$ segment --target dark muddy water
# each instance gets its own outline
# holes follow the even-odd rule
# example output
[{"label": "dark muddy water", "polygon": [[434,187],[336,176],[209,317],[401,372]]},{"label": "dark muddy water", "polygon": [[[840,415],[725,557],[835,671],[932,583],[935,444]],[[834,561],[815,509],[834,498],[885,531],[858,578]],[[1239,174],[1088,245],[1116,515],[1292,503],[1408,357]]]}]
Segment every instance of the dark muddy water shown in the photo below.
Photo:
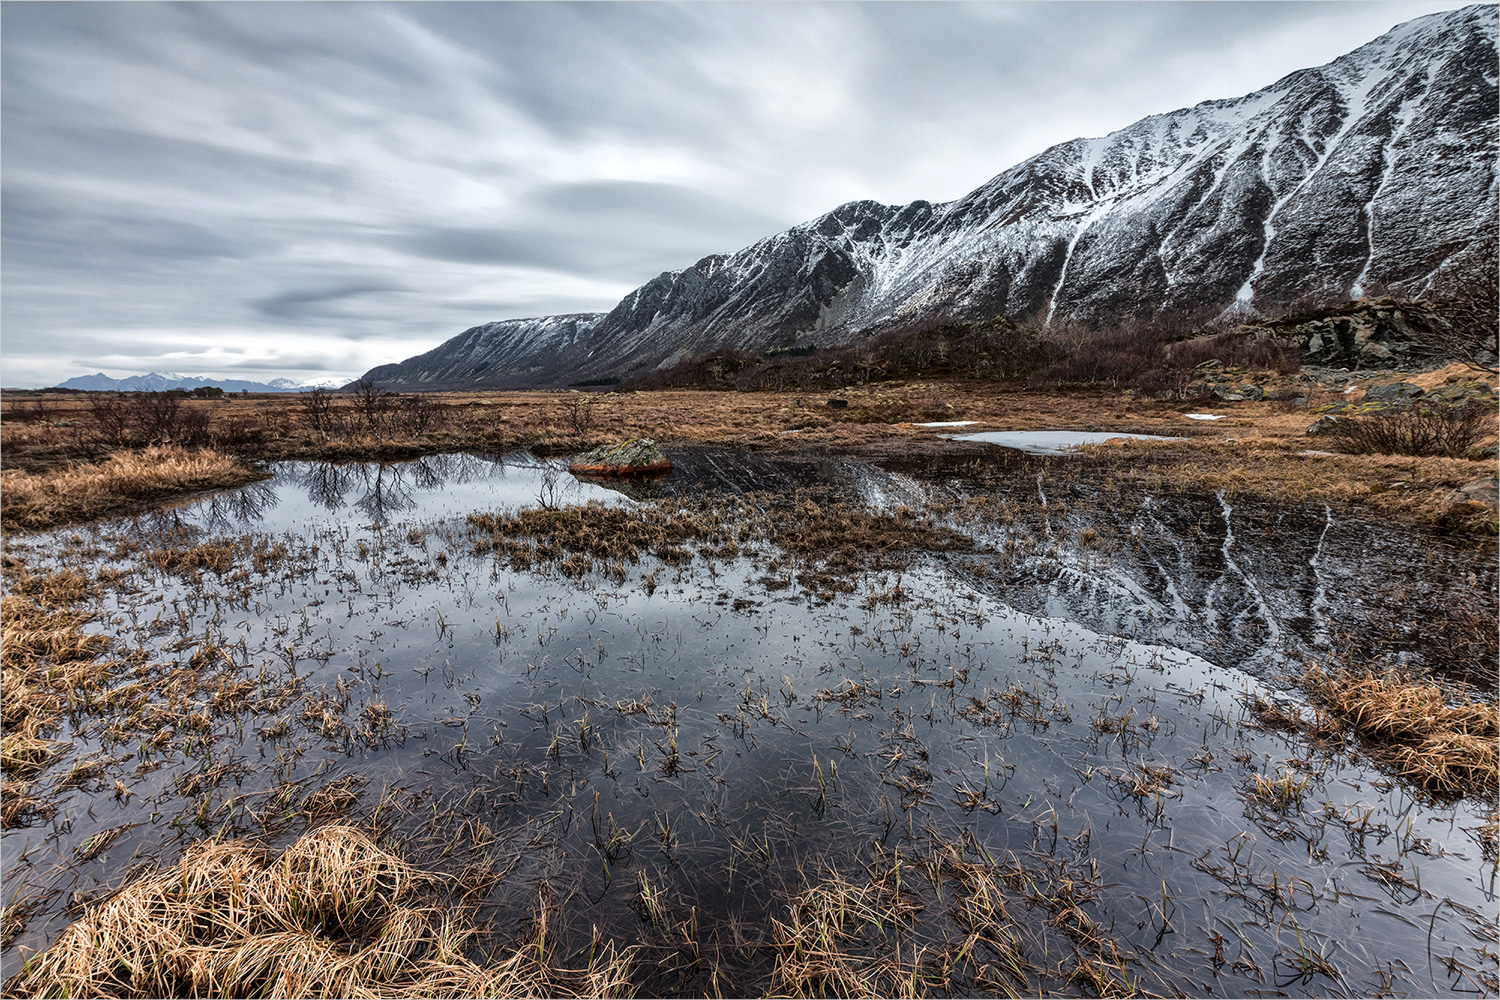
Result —
[{"label": "dark muddy water", "polygon": [[[1347,519],[1328,508],[1253,507],[1226,496],[1160,497],[1127,494],[1058,460],[1000,455],[878,464],[693,450],[679,453],[670,479],[619,488],[579,482],[528,456],[451,456],[389,466],[286,463],[270,481],[94,526],[14,539],[11,550],[31,562],[110,571],[101,606],[107,631],[170,662],[209,644],[280,686],[295,677],[296,697],[158,753],[108,743],[95,723],[64,734],[76,748],[43,776],[60,808],[52,820],[3,832],[6,902],[34,901],[3,954],[7,973],[72,919],[68,908],[208,834],[258,835],[283,843],[305,830],[308,798],[330,788],[349,792],[348,815],[387,824],[417,852],[504,869],[482,912],[502,938],[544,893],[565,902],[563,935],[583,949],[595,933],[644,948],[643,991],[756,995],[771,988],[771,927],[793,893],[829,870],[853,875],[883,850],[919,856],[945,843],[1031,873],[1011,906],[1031,964],[1012,987],[1088,993],[1066,970],[1098,949],[1068,906],[1118,948],[1117,986],[1191,995],[1486,994],[1496,992],[1496,857],[1482,848],[1492,802],[1431,800],[1374,767],[1355,745],[1316,744],[1299,732],[1262,728],[1247,706],[1255,697],[1314,714],[1282,676],[1353,641],[1416,665],[1442,660],[1442,640],[1411,620],[1411,610],[1493,598],[1494,555]],[[471,547],[464,514],[533,505],[647,504],[710,493],[730,506],[801,492],[886,509],[930,510],[977,541],[974,552],[919,555],[901,568],[860,572],[843,592],[803,585],[808,566],[766,547],[570,574],[544,563],[522,571]],[[145,554],[248,536],[286,550],[262,570],[168,572]],[[945,902],[927,885],[927,910],[895,939],[930,943],[952,924]],[[59,777],[79,759],[108,761],[96,779],[63,789]],[[665,892],[666,919],[649,920],[638,903],[643,883]],[[79,861],[88,837],[119,830],[106,851]],[[361,727],[372,703],[390,710],[388,727]],[[1262,791],[1272,781],[1294,790],[1280,801]]]}]

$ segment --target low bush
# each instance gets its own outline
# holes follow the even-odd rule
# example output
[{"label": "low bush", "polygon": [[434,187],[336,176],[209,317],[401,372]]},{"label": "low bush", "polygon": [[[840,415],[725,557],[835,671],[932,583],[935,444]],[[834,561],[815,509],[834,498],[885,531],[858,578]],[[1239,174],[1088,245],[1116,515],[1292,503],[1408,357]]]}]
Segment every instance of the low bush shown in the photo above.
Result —
[{"label": "low bush", "polygon": [[1395,454],[1415,456],[1462,457],[1473,447],[1496,432],[1496,416],[1493,408],[1478,402],[1455,406],[1432,402],[1419,402],[1406,409],[1384,411],[1343,419],[1328,433],[1329,442],[1335,449],[1352,454]]}]

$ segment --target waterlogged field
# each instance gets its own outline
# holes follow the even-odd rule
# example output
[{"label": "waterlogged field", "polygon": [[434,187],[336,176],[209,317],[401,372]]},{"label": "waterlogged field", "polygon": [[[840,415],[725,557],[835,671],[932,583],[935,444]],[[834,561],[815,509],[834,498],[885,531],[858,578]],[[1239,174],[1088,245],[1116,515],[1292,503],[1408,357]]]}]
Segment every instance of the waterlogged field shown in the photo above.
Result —
[{"label": "waterlogged field", "polygon": [[[1493,696],[1494,552],[1340,519],[1330,507],[1248,509],[1227,495],[1159,496],[1092,478],[1074,460],[986,452],[917,463],[785,460],[701,448],[676,453],[672,479],[616,489],[577,481],[531,456],[449,456],[393,465],[282,464],[272,480],[84,528],[10,537],[7,556],[3,959],[10,992],[93,992],[131,982],[178,993],[407,993],[866,994],[1489,995],[1498,991]],[[366,873],[357,899],[293,898],[280,925],[198,911],[148,945],[120,943],[131,885],[171,896],[183,854],[233,873],[234,889],[200,897],[231,911],[241,886],[342,852]],[[1482,707],[1448,743],[1471,742],[1472,756],[1448,762],[1363,726],[1319,683],[1375,656],[1384,668],[1431,669]],[[32,958],[77,921],[68,940],[98,952],[63,969]],[[235,837],[266,849],[198,846]]]}]

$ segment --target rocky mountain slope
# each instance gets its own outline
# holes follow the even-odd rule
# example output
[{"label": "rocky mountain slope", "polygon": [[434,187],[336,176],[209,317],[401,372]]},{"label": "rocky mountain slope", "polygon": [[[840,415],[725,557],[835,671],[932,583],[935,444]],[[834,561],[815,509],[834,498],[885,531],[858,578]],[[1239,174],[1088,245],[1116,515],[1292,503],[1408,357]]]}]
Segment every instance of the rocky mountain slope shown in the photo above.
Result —
[{"label": "rocky mountain slope", "polygon": [[420,357],[374,369],[366,376],[390,388],[549,386],[630,377],[724,346],[754,351],[845,345],[891,328],[936,319],[1031,313],[1092,324],[1182,306],[1269,312],[1311,291],[1358,297],[1377,288],[1417,296],[1482,242],[1496,238],[1497,7],[1476,6],[1415,19],[1323,67],[1298,71],[1255,93],[1150,117],[1102,138],[1079,139],[1045,150],[954,202],[898,206],[856,201],[732,254],[710,256],[683,270],[665,273],[632,292],[610,312],[499,322],[473,328]]}]

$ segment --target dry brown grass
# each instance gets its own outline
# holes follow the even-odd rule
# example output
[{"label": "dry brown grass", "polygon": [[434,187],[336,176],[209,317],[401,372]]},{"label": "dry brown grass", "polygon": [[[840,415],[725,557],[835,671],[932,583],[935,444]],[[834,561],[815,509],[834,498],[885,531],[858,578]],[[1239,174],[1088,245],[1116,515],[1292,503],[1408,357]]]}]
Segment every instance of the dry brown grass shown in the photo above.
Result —
[{"label": "dry brown grass", "polygon": [[628,992],[632,951],[603,946],[580,968],[563,968],[547,939],[545,905],[528,938],[483,963],[469,956],[479,932],[469,911],[437,904],[448,879],[416,869],[350,826],[333,825],[307,833],[279,856],[242,842],[202,842],[190,848],[176,866],[145,876],[91,907],[5,985],[6,995],[32,997],[91,996],[101,997],[252,996],[319,997],[617,996]]},{"label": "dry brown grass", "polygon": [[1331,713],[1363,738],[1372,755],[1430,791],[1446,794],[1463,793],[1494,794],[1500,787],[1500,713],[1493,702],[1471,702],[1459,705],[1447,705],[1441,689],[1398,674],[1355,674],[1343,669],[1328,675],[1315,663],[1302,676],[1299,682],[1327,706]]},{"label": "dry brown grass", "polygon": [[[1302,456],[1300,450],[1330,450],[1305,432],[1314,417],[1308,408],[1273,402],[1180,403],[1131,397],[1114,390],[1031,391],[992,382],[951,380],[880,383],[839,390],[847,408],[828,408],[829,393],[679,389],[589,394],[566,391],[454,392],[427,394],[443,416],[425,429],[333,436],[311,430],[295,395],[187,402],[208,421],[208,443],[223,453],[257,459],[389,459],[450,451],[503,451],[528,448],[540,455],[573,454],[632,436],[648,436],[666,444],[709,443],[760,450],[907,455],[953,448],[940,439],[952,429],[915,427],[923,421],[974,420],[974,429],[1117,431],[1179,436],[1189,440],[1096,449],[1125,474],[1200,489],[1242,491],[1269,499],[1356,504],[1395,520],[1462,531],[1494,532],[1495,512],[1473,503],[1454,503],[1455,488],[1494,473],[1493,460],[1478,458],[1419,459],[1378,455]],[[96,431],[83,394],[48,394],[45,404],[52,420],[0,420],[5,468],[43,472],[84,456],[96,461],[113,449]],[[1484,374],[1452,368],[1408,378],[1435,386]],[[1359,397],[1312,389],[1312,406]],[[1188,420],[1183,412],[1197,410],[1224,415],[1217,423]],[[4,414],[29,404],[28,399],[6,400]],[[354,400],[341,397],[334,405],[352,409]]]},{"label": "dry brown grass", "polygon": [[241,485],[265,476],[224,455],[209,451],[194,451],[173,447],[160,447],[114,454],[104,463],[73,466],[43,474],[7,469],[0,481],[0,520],[5,527],[40,528],[96,517],[158,498],[205,489]]},{"label": "dry brown grass", "polygon": [[646,501],[630,508],[610,507],[594,502],[556,510],[526,509],[510,513],[469,515],[466,532],[474,553],[493,553],[518,569],[553,565],[566,575],[581,576],[597,568],[622,579],[625,568],[649,554],[673,566],[689,562],[695,555],[726,559],[757,552],[762,543],[774,544],[782,554],[770,568],[780,570],[783,558],[800,570],[798,580],[805,589],[825,597],[835,591],[851,593],[860,570],[900,568],[919,551],[968,551],[975,545],[970,537],[905,508],[890,513],[874,512],[831,498],[825,489],[790,495],[758,493],[727,501],[721,498]]},{"label": "dry brown grass", "polygon": [[6,562],[10,593],[0,600],[0,718],[5,731],[0,740],[0,765],[6,778],[3,785],[4,824],[9,827],[31,800],[26,785],[14,779],[34,776],[73,744],[46,736],[59,727],[64,712],[75,703],[79,693],[97,690],[103,683],[105,667],[96,661],[109,644],[107,636],[83,630],[95,617],[74,607],[89,591],[82,576],[69,571],[34,576],[13,559]]},{"label": "dry brown grass", "polygon": [[[776,958],[771,985],[772,995],[800,997],[827,996],[1041,995],[1051,981],[1064,993],[1081,975],[1096,995],[1140,995],[1141,983],[1126,970],[1133,962],[1087,911],[1099,885],[1062,865],[1021,866],[1013,856],[1000,863],[983,851],[935,840],[924,851],[876,851],[861,877],[827,871],[791,896],[782,920],[773,920],[772,945]],[[1040,934],[1037,910],[1047,915]]]}]

